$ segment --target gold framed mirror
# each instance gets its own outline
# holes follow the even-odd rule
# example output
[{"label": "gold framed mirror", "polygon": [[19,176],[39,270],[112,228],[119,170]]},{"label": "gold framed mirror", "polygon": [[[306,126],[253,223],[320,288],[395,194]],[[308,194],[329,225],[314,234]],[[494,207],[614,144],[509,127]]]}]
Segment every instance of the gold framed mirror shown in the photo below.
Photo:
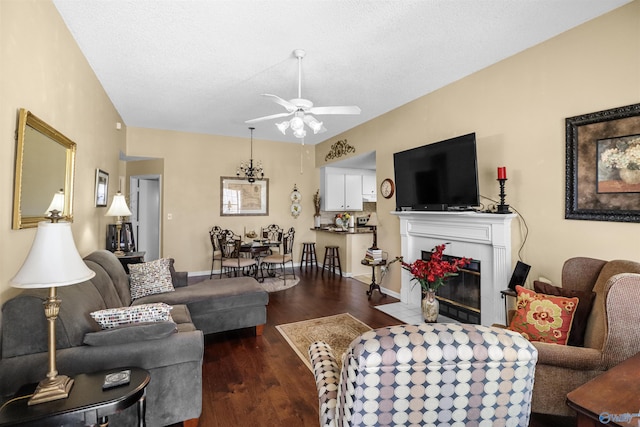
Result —
[{"label": "gold framed mirror", "polygon": [[13,229],[20,229],[37,227],[37,223],[46,219],[48,209],[56,193],[62,190],[64,194],[64,202],[61,217],[67,221],[73,221],[73,190],[76,144],[65,136],[27,110],[20,108],[18,122],[14,186]]}]

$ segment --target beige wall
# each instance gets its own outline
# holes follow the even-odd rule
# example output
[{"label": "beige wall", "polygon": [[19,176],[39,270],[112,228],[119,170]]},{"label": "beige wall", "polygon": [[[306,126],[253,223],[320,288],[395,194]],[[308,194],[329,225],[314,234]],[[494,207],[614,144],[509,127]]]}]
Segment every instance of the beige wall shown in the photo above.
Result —
[{"label": "beige wall", "polygon": [[[220,216],[220,176],[235,177],[236,169],[240,162],[250,158],[250,138],[236,138],[199,134],[128,127],[127,139],[127,156],[146,156],[164,159],[163,192],[163,256],[176,258],[176,268],[194,273],[210,271],[212,250],[208,232],[213,225],[231,229],[239,234],[253,230],[259,233],[262,227],[275,223],[286,229],[296,227],[294,258],[298,261],[302,241],[315,241],[314,232],[309,230],[313,225],[313,195],[318,187],[318,173],[315,167],[314,148],[296,143],[281,143],[259,139],[259,127],[254,132],[254,161],[261,160],[269,183],[269,216]],[[290,215],[291,202],[290,197],[295,183],[302,196],[302,213],[297,219]],[[173,219],[167,219],[170,213]]]},{"label": "beige wall", "polygon": [[[27,109],[77,143],[73,233],[80,254],[85,255],[99,247],[104,247],[106,225],[110,220],[104,217],[107,208],[94,208],[95,169],[99,168],[110,173],[110,178],[117,180],[119,169],[118,152],[125,149],[125,130],[117,131],[115,124],[122,121],[52,3],[44,0],[1,0],[0,5],[0,210],[0,303],[16,291],[7,284],[23,262],[35,235],[35,229],[11,230],[15,149],[15,134],[19,107]],[[117,185],[109,187],[110,198],[115,193]]]},{"label": "beige wall", "polygon": [[[496,180],[496,167],[506,165],[509,179],[506,185],[507,201],[521,213],[529,228],[528,238],[521,253],[524,261],[532,266],[529,279],[542,275],[559,282],[562,262],[569,257],[586,256],[607,259],[625,258],[640,261],[640,224],[591,221],[565,220],[565,141],[564,118],[640,102],[640,1],[635,2],[461,80],[316,146],[317,167],[325,165],[324,158],[333,142],[346,138],[356,149],[356,154],[376,149],[378,184],[385,178],[394,176],[392,153],[471,132],[477,133],[480,188],[481,195],[497,199],[499,190]],[[395,209],[395,200],[378,197],[377,209],[379,217],[378,246],[389,252],[390,258],[400,254],[399,220],[388,213]],[[513,260],[523,242],[524,221],[513,221]],[[392,269],[382,286],[399,291],[399,268]]]}]

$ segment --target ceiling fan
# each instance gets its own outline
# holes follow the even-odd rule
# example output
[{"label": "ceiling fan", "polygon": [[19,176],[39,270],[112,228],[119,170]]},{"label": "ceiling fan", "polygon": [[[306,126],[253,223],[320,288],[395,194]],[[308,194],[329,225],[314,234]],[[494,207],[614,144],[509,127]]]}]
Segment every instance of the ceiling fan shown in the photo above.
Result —
[{"label": "ceiling fan", "polygon": [[286,134],[286,129],[290,127],[295,137],[303,139],[306,135],[305,124],[313,130],[315,135],[326,131],[323,123],[317,120],[313,115],[350,114],[360,114],[361,110],[358,106],[337,106],[315,107],[312,101],[302,98],[301,91],[301,63],[306,53],[304,50],[298,49],[292,51],[298,60],[298,97],[288,101],[276,95],[268,94],[261,94],[263,96],[272,98],[274,102],[283,106],[288,112],[275,114],[254,119],[248,120],[244,123],[251,123],[291,116],[294,118],[275,124],[283,134]]}]

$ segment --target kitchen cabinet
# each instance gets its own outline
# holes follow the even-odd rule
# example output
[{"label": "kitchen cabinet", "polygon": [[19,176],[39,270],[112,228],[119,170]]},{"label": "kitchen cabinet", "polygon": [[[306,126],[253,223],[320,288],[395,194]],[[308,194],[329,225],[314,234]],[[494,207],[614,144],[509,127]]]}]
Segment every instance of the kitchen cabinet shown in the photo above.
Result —
[{"label": "kitchen cabinet", "polygon": [[377,195],[376,176],[375,174],[371,175],[372,174],[364,174],[362,177],[362,193],[363,201],[370,202],[377,202]]},{"label": "kitchen cabinet", "polygon": [[344,173],[328,170],[323,170],[323,176],[321,180],[321,191],[324,211],[361,211],[363,207],[362,188],[362,175],[358,174]]}]

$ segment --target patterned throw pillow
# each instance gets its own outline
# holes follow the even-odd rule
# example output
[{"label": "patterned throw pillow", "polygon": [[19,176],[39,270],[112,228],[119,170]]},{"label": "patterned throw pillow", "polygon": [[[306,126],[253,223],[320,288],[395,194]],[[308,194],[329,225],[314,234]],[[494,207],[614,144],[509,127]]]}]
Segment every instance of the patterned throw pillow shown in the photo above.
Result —
[{"label": "patterned throw pillow", "polygon": [[579,302],[579,298],[571,298],[552,296],[537,293],[518,285],[516,289],[517,294],[516,307],[516,312],[509,325],[508,329],[521,333],[529,340],[566,345],[570,332],[576,308]]},{"label": "patterned throw pillow", "polygon": [[134,306],[108,309],[92,312],[90,314],[93,319],[100,325],[102,329],[108,329],[123,325],[135,323],[158,322],[172,320],[170,314],[172,307],[164,303],[153,303],[151,304],[143,304]]},{"label": "patterned throw pillow", "polygon": [[130,286],[131,298],[134,300],[149,295],[175,291],[172,282],[170,268],[170,260],[163,258],[154,261],[129,265],[130,277]]}]

